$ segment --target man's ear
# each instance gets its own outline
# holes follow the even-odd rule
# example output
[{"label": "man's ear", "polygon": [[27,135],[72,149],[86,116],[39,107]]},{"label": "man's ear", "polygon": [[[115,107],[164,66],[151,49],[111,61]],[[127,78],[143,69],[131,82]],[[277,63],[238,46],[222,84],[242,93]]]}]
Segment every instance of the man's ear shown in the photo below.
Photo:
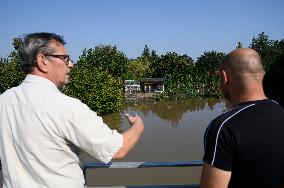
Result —
[{"label": "man's ear", "polygon": [[226,85],[230,82],[229,81],[228,72],[226,70],[222,70],[221,72],[222,80],[223,84]]},{"label": "man's ear", "polygon": [[48,72],[49,68],[49,64],[48,60],[49,61],[44,55],[39,53],[36,57],[36,61],[37,67],[39,70],[40,71],[45,73]]}]

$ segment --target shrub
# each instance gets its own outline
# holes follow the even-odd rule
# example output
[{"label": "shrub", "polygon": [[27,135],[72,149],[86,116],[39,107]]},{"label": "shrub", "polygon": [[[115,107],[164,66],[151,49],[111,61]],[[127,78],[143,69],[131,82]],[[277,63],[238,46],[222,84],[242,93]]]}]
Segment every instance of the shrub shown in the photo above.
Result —
[{"label": "shrub", "polygon": [[105,71],[95,71],[78,67],[80,66],[75,66],[71,73],[71,82],[67,86],[63,88],[63,92],[68,95],[77,98],[89,106],[92,110],[96,112],[100,115],[103,115],[114,112],[118,110],[122,103],[122,93],[123,83],[121,79],[116,79],[109,73]]}]

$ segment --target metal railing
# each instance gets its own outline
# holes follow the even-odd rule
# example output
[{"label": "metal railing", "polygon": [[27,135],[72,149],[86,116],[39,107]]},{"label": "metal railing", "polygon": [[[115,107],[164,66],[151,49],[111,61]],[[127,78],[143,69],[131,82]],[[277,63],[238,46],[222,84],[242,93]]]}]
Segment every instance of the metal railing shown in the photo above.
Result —
[{"label": "metal railing", "polygon": [[[86,183],[87,182],[86,175],[86,173],[87,169],[98,168],[117,168],[115,169],[121,168],[125,169],[130,168],[148,168],[167,167],[191,167],[202,166],[203,162],[199,160],[194,161],[174,162],[112,162],[107,164],[101,163],[84,163],[84,166],[83,170],[85,178]],[[162,188],[177,187],[175,188],[181,187],[194,188],[198,188],[198,185],[192,184],[190,185],[157,185],[137,186],[130,186],[128,185],[124,186],[120,186],[118,187],[137,188],[141,188],[145,187],[150,188]]]}]

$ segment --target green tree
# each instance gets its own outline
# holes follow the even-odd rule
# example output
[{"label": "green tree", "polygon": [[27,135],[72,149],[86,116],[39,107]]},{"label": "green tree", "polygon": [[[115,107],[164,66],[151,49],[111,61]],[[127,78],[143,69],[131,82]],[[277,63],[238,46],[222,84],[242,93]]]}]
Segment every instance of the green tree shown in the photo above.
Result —
[{"label": "green tree", "polygon": [[263,32],[259,34],[258,37],[253,37],[252,41],[249,47],[255,50],[259,53],[262,58],[263,63],[265,70],[268,70],[271,65],[275,60],[278,57],[284,52],[284,44],[283,46],[284,41],[282,40],[280,41],[276,40],[270,40],[268,35],[267,35]]},{"label": "green tree", "polygon": [[166,77],[170,75],[178,73],[181,74],[185,71],[191,66],[193,61],[192,58],[186,55],[183,55],[181,56],[174,52],[169,52],[164,55],[161,56],[157,61],[153,61],[151,65],[151,69],[153,70],[153,77]]},{"label": "green tree", "polygon": [[126,76],[127,79],[140,80],[146,77],[150,76],[151,72],[150,67],[150,63],[147,58],[146,58],[142,57],[144,58],[139,58],[135,60],[130,60],[128,64],[128,70]]},{"label": "green tree", "polygon": [[145,46],[143,52],[142,51],[141,57],[144,57],[148,59],[149,60],[151,56],[149,47],[146,45]]},{"label": "green tree", "polygon": [[139,59],[142,58],[146,59],[145,58],[151,63],[154,61],[158,60],[159,59],[158,55],[157,55],[155,50],[152,50],[152,52],[146,44],[145,46],[142,53],[141,52],[141,57],[139,57]]},{"label": "green tree", "polygon": [[219,63],[221,62],[225,55],[223,52],[209,51],[210,52],[205,51],[204,54],[197,58],[197,60],[195,64],[198,67],[204,68],[207,72],[211,72],[210,73],[215,71],[218,70]]},{"label": "green tree", "polygon": [[109,114],[118,110],[122,103],[122,83],[121,79],[117,79],[110,74],[110,73],[106,71],[96,70],[89,69],[75,65],[75,66],[71,71],[71,82],[67,86],[63,88],[63,92],[68,95],[77,98],[86,104],[94,111],[101,115]]},{"label": "green tree", "polygon": [[243,46],[243,44],[239,41],[236,48],[242,48]]},{"label": "green tree", "polygon": [[193,79],[191,71],[192,71],[193,65],[193,59],[187,55],[177,55],[179,54],[172,52],[174,53],[167,53],[166,55],[162,55],[158,62],[155,66],[156,67],[155,71],[156,75],[162,75],[166,77],[165,86],[165,92],[158,96],[157,98],[160,99],[166,99],[173,100],[182,99],[184,98],[196,96],[196,92],[194,90]]},{"label": "green tree", "polygon": [[97,112],[99,115],[103,115],[114,112],[118,110],[122,103],[123,91],[123,80],[126,73],[128,60],[126,56],[115,47],[108,45],[104,46],[101,45],[94,48],[96,49],[83,50],[83,53],[80,57],[78,62],[71,71],[71,81],[67,87],[63,88],[63,92],[71,96],[79,99],[86,104],[93,110]]},{"label": "green tree", "polygon": [[[148,67],[144,75],[144,77],[155,77],[155,75],[153,75],[154,71],[154,67],[157,63],[160,58],[159,57],[156,53],[155,49],[154,51],[153,49],[152,52],[146,44],[145,46],[142,53],[141,52],[141,56],[136,59],[136,60],[140,62],[145,62],[143,63],[147,65],[143,65],[143,67]],[[148,69],[149,67],[149,71]]]},{"label": "green tree", "polygon": [[279,57],[284,55],[284,39],[283,39],[279,41],[278,40],[274,41],[273,47],[274,51],[274,55],[275,57],[273,58],[273,62],[271,63],[274,63]]},{"label": "green tree", "polygon": [[225,55],[223,52],[210,51],[208,52],[205,51],[204,54],[197,58],[197,62],[195,63],[194,72],[194,84],[198,95],[209,97],[210,96],[220,96],[219,86],[218,81],[217,73],[220,62],[221,62]]},{"label": "green tree", "polygon": [[14,38],[13,41],[14,49],[9,55],[7,59],[1,59],[0,64],[0,93],[2,93],[6,90],[13,87],[17,86],[21,83],[24,78],[24,75],[21,69],[21,66],[18,54],[18,50],[21,43],[21,39],[19,38]]},{"label": "green tree", "polygon": [[116,46],[105,45],[101,45],[99,46],[98,46],[93,49],[84,49],[82,54],[79,59],[78,66],[88,68],[92,70],[108,71],[106,72],[108,72],[115,77],[117,77],[124,78],[127,68],[128,59],[124,54],[123,52],[119,51],[118,51]]}]

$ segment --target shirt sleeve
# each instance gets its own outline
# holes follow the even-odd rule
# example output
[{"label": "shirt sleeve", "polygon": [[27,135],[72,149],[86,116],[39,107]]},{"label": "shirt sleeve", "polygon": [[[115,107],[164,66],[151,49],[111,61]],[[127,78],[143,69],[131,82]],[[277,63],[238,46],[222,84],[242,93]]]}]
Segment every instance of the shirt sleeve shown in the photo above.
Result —
[{"label": "shirt sleeve", "polygon": [[215,121],[213,121],[208,127],[204,136],[204,141],[205,153],[203,158],[204,162],[205,162],[213,166],[222,170],[229,171],[233,170],[232,169],[233,159],[234,143],[232,135],[226,124],[221,124]]},{"label": "shirt sleeve", "polygon": [[84,150],[99,160],[104,163],[108,163],[123,145],[123,136],[115,130],[111,130],[103,121],[103,119],[94,112],[87,107],[87,106],[83,104],[79,107],[77,107],[76,112],[72,114],[71,118],[65,120],[65,124],[64,129],[62,132],[65,138],[74,144],[78,147]]}]

